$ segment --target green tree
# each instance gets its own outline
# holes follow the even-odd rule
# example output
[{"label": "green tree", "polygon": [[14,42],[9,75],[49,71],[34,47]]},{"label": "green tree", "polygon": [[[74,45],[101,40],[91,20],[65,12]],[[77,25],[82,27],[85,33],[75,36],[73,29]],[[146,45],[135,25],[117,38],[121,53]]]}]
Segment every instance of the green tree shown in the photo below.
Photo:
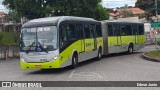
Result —
[{"label": "green tree", "polygon": [[[10,9],[16,11],[20,17],[26,17],[28,19],[39,18],[48,16],[52,15],[53,16],[63,16],[61,15],[74,16],[87,17],[94,18],[99,20],[103,19],[107,19],[107,16],[105,14],[108,12],[105,12],[100,4],[101,0],[4,0],[3,3],[6,6]],[[102,16],[103,17],[98,17],[98,16]],[[102,15],[103,14],[105,15]]]},{"label": "green tree", "polygon": [[[138,7],[148,12],[149,14],[150,12],[149,16],[150,14],[155,15],[155,0],[144,0],[146,1],[142,0],[137,0],[136,5],[136,7]],[[160,15],[160,0],[157,0],[158,4],[157,2],[158,6],[157,4],[158,8],[158,12]]]},{"label": "green tree", "polygon": [[13,21],[11,22],[16,23],[20,22],[20,18],[17,13],[16,11],[11,11],[11,9],[5,17],[5,20],[8,21]]},{"label": "green tree", "polygon": [[55,1],[53,0],[4,0],[3,2],[3,6],[4,5],[11,10],[13,10],[17,12],[19,16],[28,18],[29,19],[44,17],[51,13],[51,8],[48,6],[50,2],[51,3]]}]

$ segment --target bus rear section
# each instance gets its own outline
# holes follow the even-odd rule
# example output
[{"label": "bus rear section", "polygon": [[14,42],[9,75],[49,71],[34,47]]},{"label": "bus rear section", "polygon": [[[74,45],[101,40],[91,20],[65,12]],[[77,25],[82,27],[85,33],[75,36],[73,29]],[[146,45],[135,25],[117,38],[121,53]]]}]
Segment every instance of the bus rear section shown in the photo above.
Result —
[{"label": "bus rear section", "polygon": [[117,21],[103,21],[102,23],[102,27],[104,43],[104,54],[108,55],[108,54],[112,53],[116,53],[125,52],[132,53],[134,51],[141,49],[145,46],[145,41],[144,28],[144,24],[142,23],[123,22]]},{"label": "bus rear section", "polygon": [[101,27],[101,23],[93,19],[89,18],[84,18],[67,16],[63,16],[61,17],[56,17],[37,19],[33,20],[23,25],[21,32],[20,53],[20,60],[21,68],[24,69],[45,69],[62,68],[71,65],[73,69],[74,68],[78,66],[78,63],[89,59],[97,57],[99,59],[100,59],[103,53],[103,41]]}]

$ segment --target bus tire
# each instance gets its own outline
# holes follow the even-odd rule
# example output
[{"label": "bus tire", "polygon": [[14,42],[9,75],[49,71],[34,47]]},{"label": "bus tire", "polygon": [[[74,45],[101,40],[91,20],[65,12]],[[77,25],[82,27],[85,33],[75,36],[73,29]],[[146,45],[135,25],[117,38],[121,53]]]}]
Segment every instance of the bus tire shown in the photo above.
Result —
[{"label": "bus tire", "polygon": [[78,55],[74,53],[73,57],[72,58],[72,63],[71,68],[74,69],[78,66]]},{"label": "bus tire", "polygon": [[130,44],[128,48],[128,52],[129,54],[133,53],[133,44]]},{"label": "bus tire", "polygon": [[102,50],[103,49],[99,48],[97,58],[97,60],[101,60],[102,56]]}]

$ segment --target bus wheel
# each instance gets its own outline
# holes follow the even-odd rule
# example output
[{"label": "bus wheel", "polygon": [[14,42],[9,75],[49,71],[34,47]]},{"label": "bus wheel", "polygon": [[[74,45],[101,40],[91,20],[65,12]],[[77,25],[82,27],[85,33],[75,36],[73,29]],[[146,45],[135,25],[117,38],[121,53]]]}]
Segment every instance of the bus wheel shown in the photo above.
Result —
[{"label": "bus wheel", "polygon": [[74,69],[78,66],[78,55],[76,54],[74,54],[72,58],[72,64],[71,68]]},{"label": "bus wheel", "polygon": [[131,43],[128,48],[128,52],[129,54],[133,53],[133,45]]},{"label": "bus wheel", "polygon": [[97,58],[97,60],[100,60],[102,57],[102,50],[103,49],[99,48]]}]

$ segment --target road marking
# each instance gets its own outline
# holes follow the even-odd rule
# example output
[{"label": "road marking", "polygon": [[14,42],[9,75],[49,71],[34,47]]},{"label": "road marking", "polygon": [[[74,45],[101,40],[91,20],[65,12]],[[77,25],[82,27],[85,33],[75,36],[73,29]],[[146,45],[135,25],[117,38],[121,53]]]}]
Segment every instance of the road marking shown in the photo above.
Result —
[{"label": "road marking", "polygon": [[77,71],[73,70],[69,76],[69,78],[104,78],[99,74],[94,72],[88,71]]}]

